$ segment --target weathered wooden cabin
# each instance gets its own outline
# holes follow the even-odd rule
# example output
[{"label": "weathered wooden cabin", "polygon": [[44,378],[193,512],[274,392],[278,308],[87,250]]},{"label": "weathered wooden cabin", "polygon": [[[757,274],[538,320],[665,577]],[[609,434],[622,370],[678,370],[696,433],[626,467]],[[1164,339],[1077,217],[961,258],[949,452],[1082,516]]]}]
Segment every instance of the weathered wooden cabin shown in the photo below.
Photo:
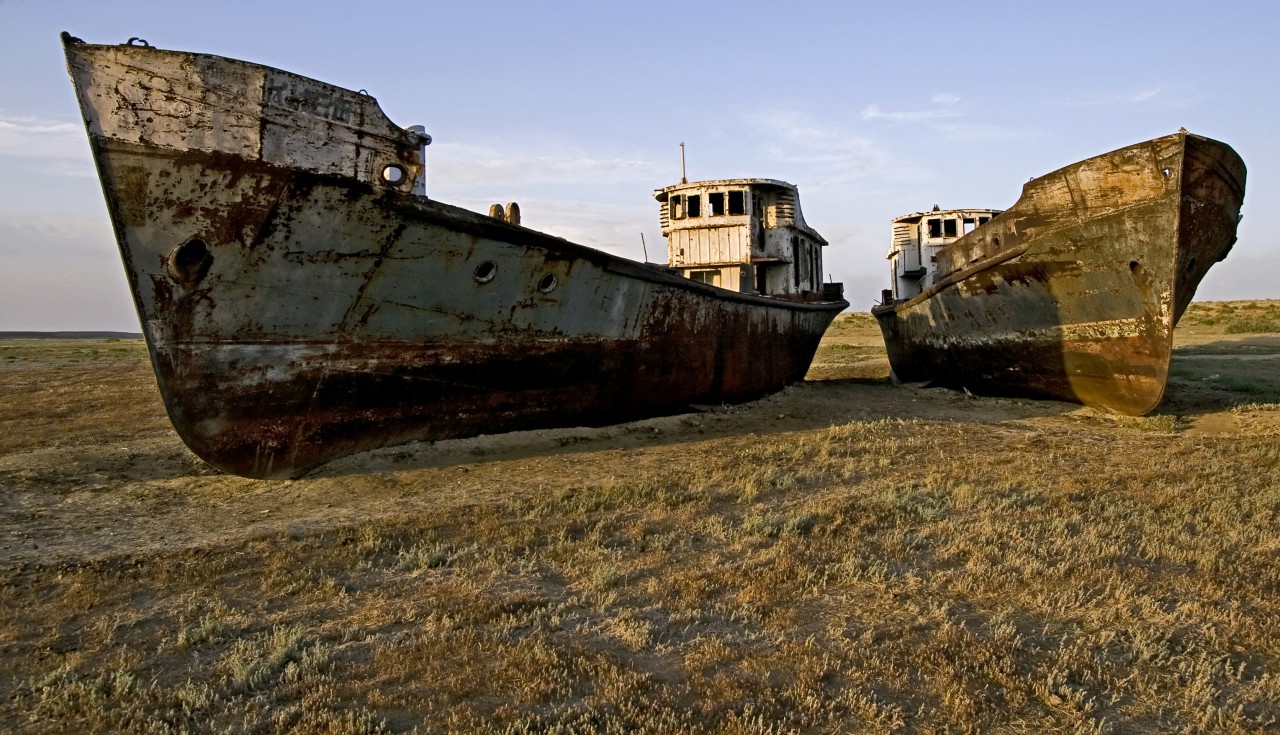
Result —
[{"label": "weathered wooden cabin", "polygon": [[752,178],[687,182],[657,190],[662,231],[668,242],[668,266],[693,280],[734,291],[804,300],[821,298],[823,289],[822,249],[828,242],[804,222],[795,185],[776,180]]},{"label": "weathered wooden cabin", "polygon": [[937,271],[936,258],[938,250],[986,223],[1003,211],[991,209],[965,209],[941,210],[935,205],[931,211],[904,215],[894,219],[892,243],[887,256],[891,264],[891,291],[885,294],[895,301],[908,299],[918,294],[934,282]]}]

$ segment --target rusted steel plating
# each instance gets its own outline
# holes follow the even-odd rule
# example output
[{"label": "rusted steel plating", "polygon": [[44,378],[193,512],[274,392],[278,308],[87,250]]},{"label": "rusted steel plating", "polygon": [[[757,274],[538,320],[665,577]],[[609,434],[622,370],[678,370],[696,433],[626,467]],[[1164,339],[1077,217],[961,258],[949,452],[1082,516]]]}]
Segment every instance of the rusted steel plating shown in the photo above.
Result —
[{"label": "rusted steel plating", "polygon": [[[895,378],[911,382],[931,382],[999,393],[1047,396],[1132,416],[1148,413],[1160,403],[1167,381],[1174,328],[1208,269],[1226,256],[1235,241],[1247,172],[1241,158],[1225,144],[1183,131],[1097,156],[1030,181],[1013,207],[976,229],[933,249],[934,262],[913,271],[898,268],[902,252],[919,233],[895,232],[895,282],[884,303],[872,310],[881,325]],[[921,213],[916,228],[953,216],[956,211]]]},{"label": "rusted steel plating", "polygon": [[175,428],[194,453],[223,470],[251,477],[293,477],[334,458],[379,446],[518,429],[610,423],[683,410],[689,405],[752,399],[803,377],[825,327],[848,303],[839,298],[803,303],[720,289],[519,226],[519,208],[510,204],[493,218],[423,197],[423,130],[403,129],[388,120],[372,97],[268,67],[218,57],[129,45],[93,46],[63,34],[67,60],[162,397]]}]

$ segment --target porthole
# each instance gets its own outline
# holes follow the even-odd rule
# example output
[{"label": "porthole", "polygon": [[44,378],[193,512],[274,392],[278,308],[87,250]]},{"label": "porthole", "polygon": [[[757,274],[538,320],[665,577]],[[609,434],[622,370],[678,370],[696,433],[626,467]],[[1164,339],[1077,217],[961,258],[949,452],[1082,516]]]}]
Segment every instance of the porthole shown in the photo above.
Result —
[{"label": "porthole", "polygon": [[179,245],[172,250],[166,259],[166,267],[171,276],[176,280],[183,283],[194,283],[206,275],[212,262],[212,256],[206,243],[200,239],[194,238]]},{"label": "porthole", "polygon": [[546,273],[539,281],[537,285],[538,290],[543,293],[549,293],[555,289],[558,284],[558,280],[555,274],[551,273]]},{"label": "porthole", "polygon": [[491,261],[484,261],[476,267],[473,273],[473,279],[478,283],[487,283],[493,280],[496,275],[497,267],[495,263]]},{"label": "porthole", "polygon": [[396,164],[389,164],[382,169],[381,176],[384,182],[393,186],[402,184],[407,179],[407,173],[403,166]]}]

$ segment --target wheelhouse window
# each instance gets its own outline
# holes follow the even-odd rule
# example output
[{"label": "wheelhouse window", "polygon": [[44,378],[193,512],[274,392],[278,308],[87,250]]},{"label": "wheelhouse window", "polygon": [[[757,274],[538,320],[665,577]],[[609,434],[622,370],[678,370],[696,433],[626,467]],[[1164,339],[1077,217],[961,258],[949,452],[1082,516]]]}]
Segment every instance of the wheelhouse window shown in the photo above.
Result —
[{"label": "wheelhouse window", "polygon": [[701,217],[701,195],[690,195],[686,197],[686,216],[689,218],[697,218]]},{"label": "wheelhouse window", "polygon": [[725,213],[725,196],[723,192],[714,192],[708,194],[708,207],[710,216],[723,216]]},{"label": "wheelhouse window", "polygon": [[728,214],[732,216],[735,215],[746,215],[745,196],[745,191],[728,191]]},{"label": "wheelhouse window", "polygon": [[943,226],[944,230],[943,233],[944,237],[957,237],[957,220],[950,218],[943,220]]},{"label": "wheelhouse window", "polygon": [[933,238],[941,237],[942,232],[942,220],[935,218],[927,220],[928,237]]},{"label": "wheelhouse window", "polygon": [[673,195],[670,199],[670,211],[672,219],[684,219],[686,215],[685,212],[684,197],[681,195]]},{"label": "wheelhouse window", "polygon": [[714,286],[720,286],[720,270],[698,270],[696,271],[691,271],[689,275],[692,280]]}]

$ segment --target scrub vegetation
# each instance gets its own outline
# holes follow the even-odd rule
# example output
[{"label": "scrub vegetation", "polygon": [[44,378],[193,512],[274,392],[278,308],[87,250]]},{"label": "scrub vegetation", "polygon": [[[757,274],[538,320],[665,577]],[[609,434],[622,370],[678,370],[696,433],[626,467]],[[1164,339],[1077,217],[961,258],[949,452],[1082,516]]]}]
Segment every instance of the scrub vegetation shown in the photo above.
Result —
[{"label": "scrub vegetation", "polygon": [[1195,303],[1191,306],[1180,325],[1185,331],[1194,332],[1216,328],[1227,334],[1256,334],[1263,333],[1280,334],[1280,300],[1260,301],[1212,302]]},{"label": "scrub vegetation", "polygon": [[1262,733],[1280,730],[1280,334],[1278,301],[1193,304],[1180,330],[1167,399],[1152,417],[1122,419],[1065,403],[986,397],[892,385],[874,321],[863,315],[842,316],[825,339],[808,382],[752,404],[610,427],[534,432],[390,448],[335,462],[303,480],[260,483],[219,474],[189,455],[167,425],[140,341],[0,341],[0,719],[3,732],[276,733],[743,733]]}]

